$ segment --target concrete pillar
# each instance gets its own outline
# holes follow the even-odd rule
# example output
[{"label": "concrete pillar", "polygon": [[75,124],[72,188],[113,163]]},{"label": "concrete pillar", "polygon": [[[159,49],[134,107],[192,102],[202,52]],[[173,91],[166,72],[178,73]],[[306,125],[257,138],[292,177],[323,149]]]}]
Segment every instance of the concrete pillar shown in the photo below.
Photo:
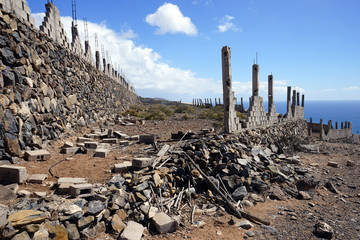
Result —
[{"label": "concrete pillar", "polygon": [[320,140],[324,139],[323,138],[323,121],[324,120],[320,119]]},{"label": "concrete pillar", "polygon": [[309,122],[308,132],[309,136],[312,136],[313,123],[312,125],[313,122],[311,117],[310,119],[310,124]]},{"label": "concrete pillar", "polygon": [[223,94],[224,116],[224,127],[225,133],[230,133],[232,132],[232,128],[233,120],[231,116],[232,116],[232,111],[236,111],[235,110],[230,108],[235,106],[234,105],[232,95],[232,85],[231,64],[231,50],[228,46],[224,46],[221,51],[222,53],[222,72]]},{"label": "concrete pillar", "polygon": [[296,104],[296,90],[293,90],[292,104],[294,107]]},{"label": "concrete pillar", "polygon": [[332,120],[329,120],[328,123],[329,130],[332,129]]},{"label": "concrete pillar", "polygon": [[291,113],[290,114],[291,110],[291,86],[288,86],[287,89],[287,115],[288,119],[290,116],[289,116]]},{"label": "concrete pillar", "polygon": [[273,100],[273,75],[268,75],[268,112],[270,113],[274,103]]},{"label": "concrete pillar", "polygon": [[103,58],[103,71],[106,75],[107,71],[106,72],[107,68],[106,60],[107,59]]},{"label": "concrete pillar", "polygon": [[221,104],[220,97],[219,99],[219,104]]},{"label": "concrete pillar", "polygon": [[252,69],[252,87],[253,93],[252,91],[252,96],[259,96],[259,65],[257,64],[253,64]]},{"label": "concrete pillar", "polygon": [[335,122],[335,128],[338,129],[338,122]]},{"label": "concrete pillar", "polygon": [[301,107],[304,107],[304,104],[305,94],[302,94],[302,98]]},{"label": "concrete pillar", "polygon": [[241,97],[241,109],[244,113],[244,106],[243,101],[243,97]]},{"label": "concrete pillar", "polygon": [[215,98],[215,106],[219,105],[217,103],[217,98]]},{"label": "concrete pillar", "polygon": [[297,92],[297,106],[300,106],[300,94],[301,93]]},{"label": "concrete pillar", "polygon": [[110,69],[111,69],[111,65],[109,64],[107,64],[107,74],[110,75],[111,74]]},{"label": "concrete pillar", "polygon": [[100,55],[99,51],[96,51],[95,53],[96,65],[96,69],[101,70],[100,61]]},{"label": "concrete pillar", "polygon": [[345,128],[344,127],[344,123],[342,121],[341,123],[341,129]]},{"label": "concrete pillar", "polygon": [[349,122],[345,121],[345,128],[348,128],[348,123]]},{"label": "concrete pillar", "polygon": [[212,99],[210,97],[210,105],[213,106]]},{"label": "concrete pillar", "polygon": [[348,122],[348,128],[351,129],[352,129],[352,123],[350,122]]}]

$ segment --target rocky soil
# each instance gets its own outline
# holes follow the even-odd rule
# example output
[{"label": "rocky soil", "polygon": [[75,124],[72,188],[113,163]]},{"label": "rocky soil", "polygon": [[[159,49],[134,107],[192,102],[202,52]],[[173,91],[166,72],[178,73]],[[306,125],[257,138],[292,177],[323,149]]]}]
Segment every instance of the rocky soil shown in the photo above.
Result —
[{"label": "rocky soil", "polygon": [[[213,122],[205,120],[190,120],[184,121],[171,120],[167,121],[148,121],[143,125],[134,125],[94,126],[92,130],[99,128],[111,128],[131,136],[151,133],[156,135],[157,149],[153,145],[131,141],[129,146],[112,145],[110,154],[105,158],[93,157],[93,154],[77,154],[73,156],[58,153],[65,140],[75,143],[77,136],[68,137],[47,146],[52,155],[49,161],[29,162],[20,159],[14,164],[26,166],[29,174],[44,173],[49,175],[43,184],[25,183],[21,185],[16,199],[5,203],[10,205],[10,215],[22,209],[40,210],[46,215],[37,229],[44,228],[52,236],[60,236],[61,229],[69,234],[75,232],[89,239],[116,239],[124,227],[132,221],[140,223],[146,229],[142,232],[145,239],[218,239],[240,238],[267,239],[316,239],[323,237],[337,239],[359,239],[359,212],[360,196],[358,190],[360,186],[359,171],[360,146],[346,143],[310,142],[305,137],[293,138],[282,137],[281,132],[300,131],[294,127],[264,128],[234,136],[210,132]],[[81,200],[76,200],[67,195],[59,195],[54,185],[57,181],[57,177],[84,177],[95,186],[95,196]],[[113,166],[139,156],[154,157],[165,144],[175,146],[163,156],[155,167],[127,168],[120,173],[112,172]],[[237,218],[221,196],[204,178],[183,152],[187,154],[208,177],[213,177],[213,182],[238,210],[250,214],[270,223],[269,226],[247,218]],[[158,212],[169,216],[172,228],[165,230],[173,233],[160,233],[152,217]],[[63,213],[53,216],[52,210],[57,209],[50,203],[56,203],[57,207],[64,206],[65,202],[78,206],[78,212],[71,215]],[[190,131],[197,133],[182,141],[170,139],[171,133]],[[20,197],[23,189],[32,194],[36,192],[44,192],[45,196],[30,198]],[[30,237],[34,237],[34,230],[17,227],[18,233],[27,232]],[[55,177],[48,173],[48,168],[66,157],[72,157],[67,161],[62,162],[51,169]],[[124,205],[116,201],[125,191],[126,194]],[[49,229],[49,222],[55,226],[58,232]],[[91,129],[84,129],[84,133],[90,133]],[[321,232],[321,227],[327,231]]]}]

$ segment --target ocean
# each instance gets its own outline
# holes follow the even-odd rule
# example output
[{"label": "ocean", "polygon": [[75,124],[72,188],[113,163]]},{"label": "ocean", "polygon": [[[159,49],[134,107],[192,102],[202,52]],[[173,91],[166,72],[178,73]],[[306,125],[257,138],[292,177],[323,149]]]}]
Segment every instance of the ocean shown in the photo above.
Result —
[{"label": "ocean", "polygon": [[[323,119],[323,123],[327,124],[329,120],[332,120],[333,127],[335,127],[335,122],[338,122],[340,128],[342,122],[348,121],[352,123],[353,133],[360,133],[360,100],[356,100],[348,101],[344,100],[338,101],[305,101],[304,110],[304,117],[309,121],[311,116],[314,123],[319,123],[321,118]],[[275,101],[275,105],[277,113],[286,114],[287,103],[284,101]],[[248,106],[248,102],[244,102],[244,106],[247,110]],[[267,103],[268,102],[264,102],[266,112],[268,110]]]}]

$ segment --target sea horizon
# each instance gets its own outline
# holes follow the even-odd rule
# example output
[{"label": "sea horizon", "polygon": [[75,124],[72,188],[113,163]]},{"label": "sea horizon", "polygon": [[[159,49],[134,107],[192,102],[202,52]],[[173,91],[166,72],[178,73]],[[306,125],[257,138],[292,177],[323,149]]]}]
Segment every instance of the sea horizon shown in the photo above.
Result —
[{"label": "sea horizon", "polygon": [[[352,127],[353,133],[360,133],[360,100],[305,100],[304,107],[304,117],[308,122],[312,118],[313,123],[319,123],[321,118],[326,125],[330,119],[334,128],[335,128],[335,122],[338,122],[339,129],[342,121],[343,122],[347,121],[352,123]],[[287,110],[287,101],[274,101],[277,113],[285,115]],[[268,109],[268,102],[264,100],[264,105],[266,112]],[[249,102],[244,102],[244,107],[246,110],[249,106]],[[237,103],[240,104],[240,102]]]}]

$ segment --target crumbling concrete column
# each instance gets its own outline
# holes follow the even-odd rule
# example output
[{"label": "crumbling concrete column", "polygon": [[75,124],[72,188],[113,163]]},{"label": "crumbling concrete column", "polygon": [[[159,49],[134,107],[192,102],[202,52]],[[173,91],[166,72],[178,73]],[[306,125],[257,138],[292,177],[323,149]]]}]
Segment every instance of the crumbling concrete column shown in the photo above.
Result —
[{"label": "crumbling concrete column", "polygon": [[268,112],[270,113],[274,103],[273,100],[273,75],[268,75]]},{"label": "crumbling concrete column", "polygon": [[310,118],[310,122],[308,128],[308,132],[309,136],[312,136],[313,123],[312,118]]},{"label": "crumbling concrete column", "polygon": [[300,106],[300,94],[301,93],[297,92],[297,106]]},{"label": "crumbling concrete column", "polygon": [[107,71],[107,67],[106,60],[107,59],[103,58],[103,71],[106,75]]},{"label": "crumbling concrete column", "polygon": [[338,122],[335,123],[335,128],[338,129]]},{"label": "crumbling concrete column", "polygon": [[108,62],[107,67],[107,74],[110,75],[111,75],[111,70],[110,72],[111,66]]},{"label": "crumbling concrete column", "polygon": [[252,91],[252,96],[259,96],[259,65],[257,64],[253,64],[252,69],[252,87],[253,93]]},{"label": "crumbling concrete column", "polygon": [[232,91],[232,86],[231,63],[231,50],[228,46],[224,46],[221,51],[222,51],[222,72],[223,94],[224,116],[224,128],[226,133],[230,133],[233,131],[233,127],[235,123],[235,106],[234,99]]},{"label": "crumbling concrete column", "polygon": [[291,116],[290,117],[291,113],[291,86],[288,86],[287,89],[287,117],[290,118]]},{"label": "crumbling concrete column", "polygon": [[219,97],[219,102],[218,102],[220,106],[221,102]]},{"label": "crumbling concrete column", "polygon": [[302,98],[301,107],[304,107],[304,104],[305,94],[302,94]]},{"label": "crumbling concrete column", "polygon": [[96,65],[96,69],[101,70],[100,61],[100,52],[98,51],[95,52]]},{"label": "crumbling concrete column", "polygon": [[324,120],[320,119],[320,140],[323,140],[323,131],[324,133],[323,125],[323,121]]},{"label": "crumbling concrete column", "polygon": [[296,104],[296,90],[293,90],[292,104],[294,107]]},{"label": "crumbling concrete column", "polygon": [[341,129],[345,128],[344,127],[344,123],[342,121],[341,123]]},{"label": "crumbling concrete column", "polygon": [[332,120],[329,120],[328,123],[329,130],[332,129]]}]

